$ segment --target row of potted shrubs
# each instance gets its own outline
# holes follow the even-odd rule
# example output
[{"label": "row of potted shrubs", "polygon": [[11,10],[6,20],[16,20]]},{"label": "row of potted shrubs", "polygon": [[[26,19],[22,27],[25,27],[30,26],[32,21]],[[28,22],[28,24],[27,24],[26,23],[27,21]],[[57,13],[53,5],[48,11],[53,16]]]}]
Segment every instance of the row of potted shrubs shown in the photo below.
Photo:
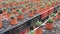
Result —
[{"label": "row of potted shrubs", "polygon": [[[54,13],[52,13],[48,19],[47,23],[46,23],[46,25],[45,25],[46,29],[48,29],[48,30],[52,30],[54,26],[54,23],[55,23],[54,21],[56,21],[56,20],[60,20],[60,7],[58,8],[58,10],[57,10],[58,12],[57,13],[54,12]],[[35,31],[34,30],[29,31],[28,34],[42,34],[43,32],[42,22],[41,21],[38,21],[36,23],[37,26],[41,26],[37,29]],[[58,14],[57,13],[58,13]],[[56,14],[57,14],[57,15]],[[53,18],[52,18],[53,17]]]},{"label": "row of potted shrubs", "polygon": [[[2,8],[3,6],[7,8],[11,7],[11,6],[20,6],[21,4],[28,4],[31,3],[31,1],[34,1],[34,0],[31,0],[31,1],[24,1],[24,0],[11,0],[11,1],[2,2],[2,4],[0,4],[0,8]],[[59,2],[60,0],[45,0],[43,1],[43,0],[41,0],[43,3],[46,3],[46,5],[52,4],[52,6],[56,4],[59,4],[60,2]],[[2,5],[2,4],[4,4]],[[36,2],[36,1],[35,1]],[[39,1],[40,2],[40,1]],[[38,2],[37,2],[38,3]],[[48,3],[48,4],[47,4]],[[47,7],[48,7],[48,6]]]},{"label": "row of potted shrubs", "polygon": [[[24,19],[24,17],[25,15],[24,15],[25,10],[29,12],[28,14],[29,17],[33,17],[35,14],[40,14],[40,13],[43,13],[46,10],[49,9],[50,7],[46,7],[46,6],[51,6],[51,4],[49,4],[49,2],[51,3],[50,1],[47,1],[47,5],[44,4],[45,2],[42,2],[42,1],[38,3],[35,4],[35,3],[31,3],[27,6],[27,4],[26,5],[24,4],[19,6],[19,7],[14,6],[11,9],[8,9],[9,8],[3,7],[2,9],[0,8],[0,22],[1,22],[0,26],[1,26],[2,29],[3,24],[2,24],[2,18],[5,18],[9,20],[11,25],[16,25],[18,20],[21,20]],[[28,9],[27,7],[29,7]],[[46,8],[48,8],[46,9]],[[14,1],[15,2],[15,1]],[[14,4],[14,3],[13,3]],[[8,5],[8,4],[7,4]],[[54,5],[55,6],[55,5]],[[26,7],[27,6],[27,7]],[[27,8],[27,9],[26,9]],[[23,9],[23,10],[22,10]],[[17,17],[17,18],[16,18]]]}]

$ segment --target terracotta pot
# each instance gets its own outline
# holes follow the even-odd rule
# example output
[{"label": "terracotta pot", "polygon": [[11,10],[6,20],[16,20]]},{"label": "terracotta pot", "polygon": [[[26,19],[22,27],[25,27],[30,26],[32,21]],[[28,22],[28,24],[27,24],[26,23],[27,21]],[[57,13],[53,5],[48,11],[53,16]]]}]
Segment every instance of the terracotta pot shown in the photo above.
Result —
[{"label": "terracotta pot", "polygon": [[35,30],[34,34],[42,34],[43,32],[43,28],[38,28],[40,29]]},{"label": "terracotta pot", "polygon": [[3,25],[1,19],[0,22],[0,29],[1,29]]},{"label": "terracotta pot", "polygon": [[26,9],[23,9],[22,12],[26,12]]},{"label": "terracotta pot", "polygon": [[0,6],[1,9],[3,7],[1,3]]},{"label": "terracotta pot", "polygon": [[19,15],[18,14],[17,10],[16,12],[14,12],[15,15]]},{"label": "terracotta pot", "polygon": [[23,2],[20,2],[20,4],[25,4],[24,0]]},{"label": "terracotta pot", "polygon": [[12,12],[16,12],[16,8],[13,8],[11,12],[14,13]]},{"label": "terracotta pot", "polygon": [[57,17],[60,21],[60,14],[58,14]]},{"label": "terracotta pot", "polygon": [[58,17],[56,16],[52,18],[54,19],[52,20],[56,21]]},{"label": "terracotta pot", "polygon": [[30,18],[34,16],[34,12],[29,12],[28,15]]},{"label": "terracotta pot", "polygon": [[5,7],[8,8],[10,7],[10,4],[5,4]]},{"label": "terracotta pot", "polygon": [[22,14],[20,15],[19,15],[16,17],[20,20],[24,19],[24,15]]},{"label": "terracotta pot", "polygon": [[16,5],[16,2],[12,2],[11,5],[12,6]]},{"label": "terracotta pot", "polygon": [[39,10],[35,10],[34,13],[35,14],[39,14]]},{"label": "terracotta pot", "polygon": [[0,4],[2,1],[4,0],[0,0]]},{"label": "terracotta pot", "polygon": [[5,14],[7,13],[7,10],[4,10],[2,11],[4,15]]},{"label": "terracotta pot", "polygon": [[53,3],[52,2],[51,7],[54,7],[55,5],[55,3]]},{"label": "terracotta pot", "polygon": [[47,29],[52,30],[53,26],[54,25],[50,23],[46,23],[46,25],[45,25]]},{"label": "terracotta pot", "polygon": [[12,25],[16,25],[17,23],[17,19],[10,19],[10,24]]},{"label": "terracotta pot", "polygon": [[10,13],[6,14],[6,18],[10,18],[10,17],[12,14],[11,13],[9,14]]},{"label": "terracotta pot", "polygon": [[60,2],[56,2],[56,5],[60,4]]}]

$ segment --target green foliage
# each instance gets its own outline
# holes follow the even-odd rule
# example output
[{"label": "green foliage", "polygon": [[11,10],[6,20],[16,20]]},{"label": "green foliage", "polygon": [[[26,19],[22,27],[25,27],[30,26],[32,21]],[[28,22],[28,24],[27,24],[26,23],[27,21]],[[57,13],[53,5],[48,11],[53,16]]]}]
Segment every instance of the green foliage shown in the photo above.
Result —
[{"label": "green foliage", "polygon": [[33,12],[33,7],[32,9],[31,7],[29,12]]},{"label": "green foliage", "polygon": [[42,26],[42,22],[41,21],[37,21],[36,24],[38,26]]},{"label": "green foliage", "polygon": [[10,18],[13,19],[15,18],[15,15],[13,13]]},{"label": "green foliage", "polygon": [[27,5],[26,4],[24,4],[22,5],[20,6],[25,9]]},{"label": "green foliage", "polygon": [[7,10],[7,8],[3,7],[2,10]]},{"label": "green foliage", "polygon": [[22,14],[22,11],[21,10],[17,10],[18,12],[18,14]]},{"label": "green foliage", "polygon": [[10,13],[12,11],[8,10],[7,9],[7,13]]},{"label": "green foliage", "polygon": [[51,17],[55,16],[55,13],[53,13],[50,15]]},{"label": "green foliage", "polygon": [[34,31],[32,30],[27,33],[28,34],[34,34]]},{"label": "green foliage", "polygon": [[51,17],[48,19],[48,23],[53,23],[53,21]]}]

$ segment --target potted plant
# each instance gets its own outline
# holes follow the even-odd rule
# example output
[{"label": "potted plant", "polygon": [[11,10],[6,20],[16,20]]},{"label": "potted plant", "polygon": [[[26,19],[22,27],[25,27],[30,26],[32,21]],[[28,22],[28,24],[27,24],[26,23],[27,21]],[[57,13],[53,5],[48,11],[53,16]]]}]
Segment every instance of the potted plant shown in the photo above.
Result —
[{"label": "potted plant", "polygon": [[57,16],[59,20],[60,18],[60,6],[57,10],[59,14]]},{"label": "potted plant", "polygon": [[10,24],[12,25],[16,25],[17,24],[17,20],[14,14],[12,14],[10,18]]},{"label": "potted plant", "polygon": [[40,13],[43,13],[45,11],[45,7],[44,3],[41,3],[40,6]]},{"label": "potted plant", "polygon": [[52,30],[53,26],[53,21],[51,17],[50,17],[47,22],[45,26],[46,26],[47,29]]},{"label": "potted plant", "polygon": [[34,12],[32,8],[30,8],[28,15],[29,17],[33,17],[34,16]]},{"label": "potted plant", "polygon": [[39,12],[37,8],[34,8],[34,14],[39,14]]},{"label": "potted plant", "polygon": [[20,20],[24,19],[24,16],[22,11],[20,10],[18,10],[18,14],[20,14],[16,17]]},{"label": "potted plant", "polygon": [[37,21],[36,24],[37,26],[41,26],[33,32],[35,33],[33,34],[42,34],[43,32],[42,22],[41,21]]},{"label": "potted plant", "polygon": [[54,17],[55,15],[55,13],[53,13],[49,16]]},{"label": "potted plant", "polygon": [[2,10],[3,14],[6,14],[7,12],[7,8],[3,7]]},{"label": "potted plant", "polygon": [[12,8],[12,12],[15,12],[16,10],[16,6],[13,6]]},{"label": "potted plant", "polygon": [[22,6],[21,4],[22,10],[22,12],[26,12],[26,10],[27,12],[26,7],[28,5],[24,4]]},{"label": "potted plant", "polygon": [[9,2],[5,2],[5,5],[3,5],[7,8],[11,7],[10,6]]},{"label": "potted plant", "polygon": [[16,4],[16,0],[14,0],[11,4],[11,6],[15,6]]},{"label": "potted plant", "polygon": [[6,18],[10,18],[11,14],[12,15],[10,10],[7,10]]}]

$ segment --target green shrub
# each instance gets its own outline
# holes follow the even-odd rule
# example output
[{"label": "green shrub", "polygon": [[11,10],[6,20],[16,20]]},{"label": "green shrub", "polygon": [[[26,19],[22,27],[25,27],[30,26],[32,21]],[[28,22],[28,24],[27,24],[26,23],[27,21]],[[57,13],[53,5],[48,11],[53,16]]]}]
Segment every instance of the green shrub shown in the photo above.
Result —
[{"label": "green shrub", "polygon": [[36,24],[38,26],[42,26],[42,22],[41,21],[37,21]]},{"label": "green shrub", "polygon": [[47,22],[49,23],[53,23],[53,21],[51,17],[50,17]]}]

